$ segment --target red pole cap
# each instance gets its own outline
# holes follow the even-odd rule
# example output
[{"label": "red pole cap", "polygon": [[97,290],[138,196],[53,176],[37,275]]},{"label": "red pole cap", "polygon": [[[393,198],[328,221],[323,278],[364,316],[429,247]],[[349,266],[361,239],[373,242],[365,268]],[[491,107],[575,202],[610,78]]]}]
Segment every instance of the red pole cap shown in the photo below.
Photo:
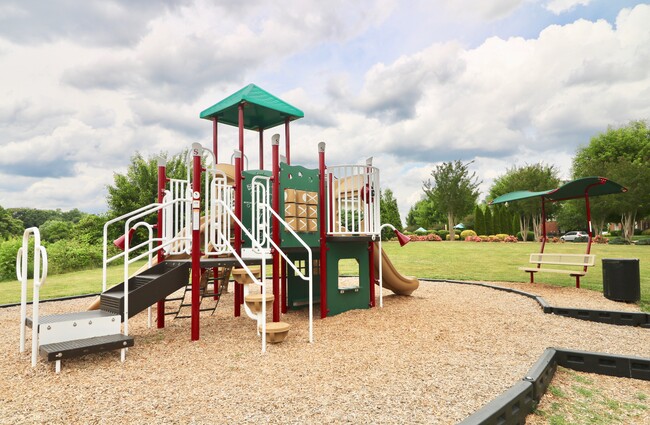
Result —
[{"label": "red pole cap", "polygon": [[[123,235],[113,241],[114,245],[118,248],[123,251],[125,248],[125,244],[126,234],[123,234]],[[135,228],[131,228],[128,233],[130,233],[128,235],[130,242],[132,239],[133,233],[135,232]]]},{"label": "red pole cap", "polygon": [[403,234],[396,229],[394,231],[397,238],[399,242],[400,246],[404,247],[403,246],[410,242],[410,238],[407,236]]}]

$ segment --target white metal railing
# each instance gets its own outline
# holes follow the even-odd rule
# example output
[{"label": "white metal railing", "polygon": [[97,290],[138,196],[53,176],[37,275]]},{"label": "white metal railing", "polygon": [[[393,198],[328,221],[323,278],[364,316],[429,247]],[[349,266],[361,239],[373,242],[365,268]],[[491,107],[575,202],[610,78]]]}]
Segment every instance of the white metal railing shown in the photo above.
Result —
[{"label": "white metal railing", "polygon": [[[257,228],[264,233],[262,239],[280,254],[285,261],[294,271],[298,277],[308,282],[309,288],[309,342],[313,343],[313,258],[312,251],[309,246],[305,243],[291,227],[271,206],[269,202],[268,191],[269,178],[266,178],[266,182],[264,179],[253,180],[252,187],[254,194],[258,194],[260,202],[255,203],[256,196],[253,196],[254,203],[253,214],[254,216],[256,211],[262,219],[253,219],[253,224],[257,222],[268,225],[261,225]],[[271,233],[270,218],[272,216],[279,221],[277,222],[282,226],[304,247],[307,252],[308,258],[308,264],[305,270],[307,275],[300,271],[279,246],[272,240]],[[265,196],[259,195],[266,192]],[[257,240],[257,245],[261,245]]]},{"label": "white metal railing", "polygon": [[[234,191],[233,187],[227,183],[227,176],[223,172],[215,170],[210,183],[206,185],[205,217],[207,217],[204,241],[205,244],[204,249],[205,255],[212,256],[221,255],[230,251],[231,221],[224,205],[228,206],[228,209],[232,209],[234,205],[233,195]],[[223,204],[218,202],[220,200]]]},{"label": "white metal railing", "polygon": [[17,251],[16,266],[16,275],[21,284],[20,332],[20,353],[25,351],[26,306],[27,300],[28,263],[29,249],[29,243],[30,235],[34,235],[33,289],[32,306],[33,310],[32,319],[32,340],[31,363],[33,368],[37,365],[38,345],[39,305],[39,296],[40,288],[47,278],[48,261],[47,260],[47,251],[40,243],[41,239],[39,229],[35,227],[31,227],[24,231],[23,236],[22,247]]},{"label": "white metal railing", "polygon": [[270,232],[271,226],[269,208],[264,208],[270,204],[270,177],[264,176],[256,176],[252,178],[251,196],[251,232],[254,236],[259,244],[264,248],[267,253],[269,252],[271,239]]},{"label": "white metal railing", "polygon": [[[187,242],[185,238],[190,238],[189,229],[191,210],[191,185],[189,180],[170,179],[169,190],[167,190],[162,203],[171,203],[164,209],[163,220],[163,240],[168,241],[180,236],[180,243],[167,246],[165,254],[191,254],[191,245]],[[178,200],[186,202],[172,202]]]},{"label": "white metal railing", "polygon": [[327,233],[331,235],[346,235],[357,234],[378,235],[380,223],[379,174],[379,169],[368,165],[343,165],[327,167],[327,196],[328,200],[327,223]]},{"label": "white metal railing", "polygon": [[[228,253],[232,254],[237,261],[255,285],[261,286],[262,294],[262,310],[260,315],[255,316],[244,302],[245,311],[249,317],[257,319],[257,325],[258,333],[260,324],[262,325],[262,353],[266,353],[266,302],[267,298],[266,279],[266,256],[261,256],[261,279],[257,279],[251,269],[247,266],[245,262],[232,246],[225,235],[221,235],[228,245]],[[229,219],[231,219],[241,228],[245,235],[251,239],[253,247],[261,251],[263,248],[255,239],[233,212],[232,208],[223,201],[218,199],[215,202],[220,205],[227,215]],[[245,287],[245,292],[248,290]]]}]

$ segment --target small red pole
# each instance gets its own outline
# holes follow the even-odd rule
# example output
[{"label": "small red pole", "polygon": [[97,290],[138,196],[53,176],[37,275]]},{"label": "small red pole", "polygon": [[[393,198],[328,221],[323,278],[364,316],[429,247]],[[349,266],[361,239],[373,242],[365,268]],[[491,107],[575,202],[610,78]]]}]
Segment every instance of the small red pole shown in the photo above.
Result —
[{"label": "small red pole", "polygon": [[219,163],[218,162],[218,117],[214,117],[213,120],[213,151],[215,159],[215,164]]},{"label": "small red pole", "polygon": [[[166,175],[166,161],[162,158],[158,160],[158,203],[163,203],[166,184],[167,180]],[[157,328],[164,328],[165,324],[165,304],[164,299],[157,302]],[[162,245],[163,231],[163,209],[158,210],[157,223],[157,238],[159,239],[158,246]],[[162,249],[158,249],[157,255],[158,265],[164,261],[164,253]]]},{"label": "small red pole", "polygon": [[320,272],[320,302],[321,318],[327,317],[328,310],[327,307],[327,259],[326,228],[327,221],[326,216],[326,195],[325,182],[326,176],[325,153],[325,142],[318,143],[319,161],[319,193],[320,235],[320,262],[319,266]]},{"label": "small red pole", "polygon": [[193,165],[193,173],[192,188],[193,192],[192,201],[192,251],[191,255],[192,265],[192,288],[191,297],[192,301],[191,310],[191,341],[199,340],[199,324],[200,282],[200,254],[201,250],[200,241],[200,222],[201,174],[202,170],[201,159],[202,148],[200,144],[196,143],[192,145]]},{"label": "small red pole", "polygon": [[263,139],[264,141],[263,134],[263,130],[261,127],[259,130],[259,169],[262,170],[264,169],[264,163],[263,144]]},{"label": "small red pole", "polygon": [[281,258],[280,260],[281,280],[280,284],[281,288],[281,310],[282,314],[287,314],[287,278],[286,274],[287,272],[287,268],[286,261]]},{"label": "small red pole", "polygon": [[[277,134],[272,137],[272,176],[273,180],[272,185],[272,209],[279,214],[280,196],[280,192],[279,149],[279,135]],[[280,281],[279,277],[280,271],[280,255],[274,248],[272,256],[272,279],[274,299],[273,308],[273,322],[279,322],[280,318]],[[279,222],[274,216],[272,222],[272,239],[277,246],[280,246],[280,241]]]},{"label": "small red pole", "polygon": [[[543,233],[542,237],[542,241],[540,253],[544,253],[545,246],[547,238],[546,221],[545,203],[545,199],[546,198],[542,197],[542,229]],[[540,269],[541,265],[539,262],[536,266]]]},{"label": "small red pole", "polygon": [[290,119],[287,117],[285,120],[285,147],[286,163],[291,166],[290,145]]}]

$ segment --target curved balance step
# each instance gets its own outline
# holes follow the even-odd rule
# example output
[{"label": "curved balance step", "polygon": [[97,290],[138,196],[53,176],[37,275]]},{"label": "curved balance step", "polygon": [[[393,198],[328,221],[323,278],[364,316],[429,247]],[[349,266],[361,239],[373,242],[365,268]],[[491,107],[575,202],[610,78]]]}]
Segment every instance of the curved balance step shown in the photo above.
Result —
[{"label": "curved balance step", "polygon": [[[267,324],[266,332],[267,338],[267,342],[274,344],[282,342],[285,340],[288,334],[291,327],[290,323],[282,322],[271,322]],[[259,324],[258,328],[261,333],[262,330],[262,326]]]},{"label": "curved balance step", "polygon": [[[248,274],[243,268],[237,268],[232,270],[232,276],[236,283],[241,284],[249,284],[254,282]],[[258,280],[261,275],[260,266],[256,267],[249,267],[252,273]]]},{"label": "curved balance step", "polygon": [[[253,313],[258,314],[262,312],[262,308],[263,296],[262,294],[249,294],[245,296],[245,301],[247,306]],[[267,294],[266,305],[266,310],[267,312],[272,310],[274,301],[275,298],[273,294]]]}]

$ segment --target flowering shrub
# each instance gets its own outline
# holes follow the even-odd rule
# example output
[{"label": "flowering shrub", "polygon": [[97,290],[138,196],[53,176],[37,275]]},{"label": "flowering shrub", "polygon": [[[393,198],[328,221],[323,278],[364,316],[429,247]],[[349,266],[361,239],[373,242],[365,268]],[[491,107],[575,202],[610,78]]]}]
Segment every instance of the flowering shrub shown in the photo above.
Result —
[{"label": "flowering shrub", "polygon": [[504,242],[513,243],[519,242],[516,236],[509,235],[504,238]]},{"label": "flowering shrub", "polygon": [[426,238],[427,241],[442,241],[442,238],[436,234],[434,233],[427,235]]},{"label": "flowering shrub", "polygon": [[481,237],[475,235],[473,236],[472,235],[465,237],[465,239],[463,240],[470,242],[480,242],[482,241]]},{"label": "flowering shrub", "polygon": [[442,239],[436,234],[430,234],[426,235],[409,235],[410,241],[442,241]]}]

